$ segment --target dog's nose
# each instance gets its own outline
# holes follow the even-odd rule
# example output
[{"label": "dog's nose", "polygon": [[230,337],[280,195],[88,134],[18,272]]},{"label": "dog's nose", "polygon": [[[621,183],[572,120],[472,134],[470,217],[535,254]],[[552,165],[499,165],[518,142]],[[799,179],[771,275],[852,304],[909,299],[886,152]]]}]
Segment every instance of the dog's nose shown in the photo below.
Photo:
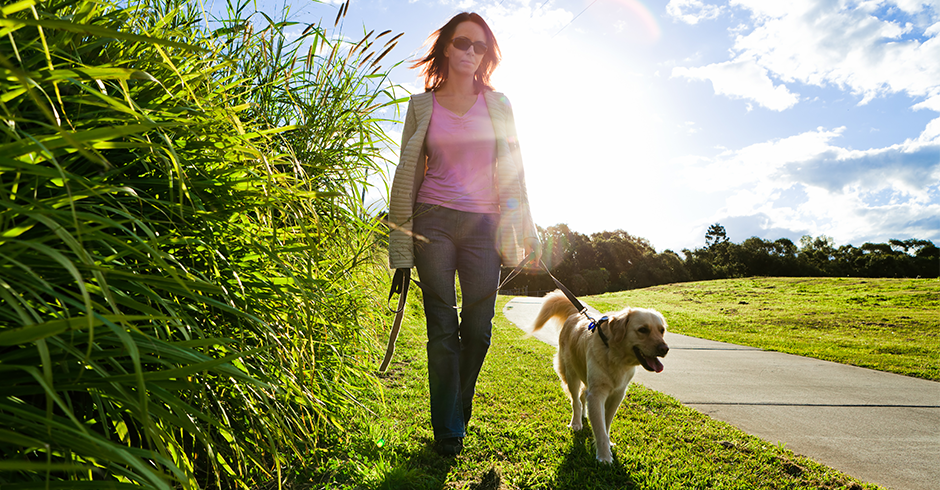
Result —
[{"label": "dog's nose", "polygon": [[664,344],[661,344],[657,349],[657,356],[659,357],[663,357],[668,353],[669,349],[668,345]]}]

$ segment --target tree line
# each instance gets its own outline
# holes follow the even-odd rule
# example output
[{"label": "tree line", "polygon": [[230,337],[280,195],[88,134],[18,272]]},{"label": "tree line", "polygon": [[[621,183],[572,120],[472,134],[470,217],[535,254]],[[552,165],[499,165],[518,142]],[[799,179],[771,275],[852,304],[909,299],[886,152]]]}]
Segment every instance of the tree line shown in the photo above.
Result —
[{"label": "tree line", "polygon": [[[771,241],[756,237],[749,238],[740,243],[731,242],[724,227],[717,223],[710,226],[705,235],[705,246],[693,250],[683,249],[681,255],[671,250],[658,252],[647,239],[631,235],[623,230],[607,231],[586,235],[572,231],[565,223],[539,229],[543,239],[543,261],[555,277],[577,295],[589,295],[641,288],[670,283],[756,276],[811,277],[938,277],[940,273],[940,249],[929,240],[890,240],[886,243],[866,243],[859,247],[851,245],[835,246],[833,238],[803,236],[797,244],[786,237]],[[543,269],[522,274],[505,286],[504,291],[511,294],[539,294],[557,287]]]}]

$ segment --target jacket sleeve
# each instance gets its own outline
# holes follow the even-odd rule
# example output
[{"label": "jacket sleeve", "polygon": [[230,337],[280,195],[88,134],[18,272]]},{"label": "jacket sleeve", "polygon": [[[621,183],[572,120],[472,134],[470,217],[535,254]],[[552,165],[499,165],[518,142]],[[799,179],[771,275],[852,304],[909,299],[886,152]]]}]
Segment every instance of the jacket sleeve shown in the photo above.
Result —
[{"label": "jacket sleeve", "polygon": [[520,208],[522,212],[522,236],[524,245],[528,245],[540,251],[541,245],[536,227],[532,218],[529,203],[525,181],[523,161],[511,104],[507,103],[507,119],[506,124],[507,140],[512,156],[517,168],[519,182],[520,200]]},{"label": "jacket sleeve", "polygon": [[390,192],[388,221],[389,227],[389,264],[392,269],[405,268],[411,268],[414,264],[414,256],[412,234],[412,228],[413,202],[412,198],[416,167],[416,160],[408,157],[413,149],[409,148],[409,143],[415,134],[417,126],[417,120],[413,101],[409,99],[404,125],[399,153],[399,162],[395,172]]}]

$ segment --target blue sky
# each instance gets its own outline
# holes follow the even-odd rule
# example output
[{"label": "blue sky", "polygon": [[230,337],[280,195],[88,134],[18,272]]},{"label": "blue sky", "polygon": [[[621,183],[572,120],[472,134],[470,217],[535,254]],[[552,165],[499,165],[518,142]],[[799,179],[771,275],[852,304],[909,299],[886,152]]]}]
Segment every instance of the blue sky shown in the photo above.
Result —
[{"label": "blue sky", "polygon": [[[810,0],[565,0],[415,1],[352,0],[339,35],[357,41],[367,29],[405,34],[386,59],[411,60],[423,53],[425,38],[458,11],[478,11],[492,26],[504,58],[492,82],[512,100],[524,158],[534,220],[542,227],[563,223],[581,234],[620,229],[649,240],[658,250],[702,247],[707,226],[721,222],[735,243],[753,236],[769,239],[827,235],[838,245],[915,238],[940,242],[940,0],[850,1]],[[332,26],[339,4],[290,1],[292,21]],[[424,90],[417,73],[402,66],[392,71],[391,81],[412,92]],[[261,2],[258,9],[277,14],[284,2]],[[373,206],[382,208],[383,184],[377,183]],[[386,129],[397,142],[402,127],[391,124]]]}]

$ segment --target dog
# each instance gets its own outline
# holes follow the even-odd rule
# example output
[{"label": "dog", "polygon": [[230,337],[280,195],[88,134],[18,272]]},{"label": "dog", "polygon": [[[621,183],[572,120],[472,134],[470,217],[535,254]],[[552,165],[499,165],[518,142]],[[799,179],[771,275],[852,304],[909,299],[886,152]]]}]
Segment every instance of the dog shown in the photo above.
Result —
[{"label": "dog", "polygon": [[663,338],[667,326],[664,316],[655,310],[629,307],[615,313],[608,313],[606,322],[598,319],[593,331],[589,329],[590,321],[579,313],[562,291],[558,290],[546,295],[531,332],[539,330],[550,322],[563,322],[559,335],[555,366],[563,388],[571,398],[572,418],[569,427],[575,431],[581,430],[584,407],[594,434],[597,460],[606,463],[613,461],[609,436],[611,424],[638,365],[651,372],[662,372],[664,366],[658,358],[667,355],[669,348]]}]

